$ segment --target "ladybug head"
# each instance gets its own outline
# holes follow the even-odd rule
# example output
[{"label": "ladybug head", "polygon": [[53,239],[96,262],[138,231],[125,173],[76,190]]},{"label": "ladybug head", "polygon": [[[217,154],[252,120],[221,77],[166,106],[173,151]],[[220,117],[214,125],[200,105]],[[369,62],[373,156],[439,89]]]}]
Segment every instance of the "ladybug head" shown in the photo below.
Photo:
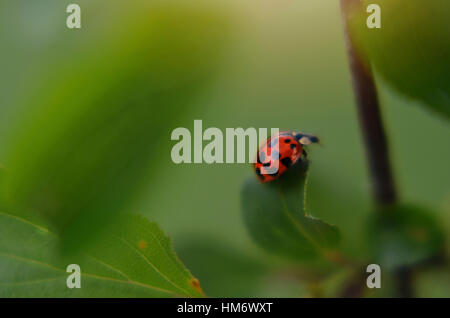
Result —
[{"label": "ladybug head", "polygon": [[319,143],[319,138],[316,136],[310,134],[300,133],[295,133],[295,138],[300,144],[304,145],[308,145],[314,143]]}]

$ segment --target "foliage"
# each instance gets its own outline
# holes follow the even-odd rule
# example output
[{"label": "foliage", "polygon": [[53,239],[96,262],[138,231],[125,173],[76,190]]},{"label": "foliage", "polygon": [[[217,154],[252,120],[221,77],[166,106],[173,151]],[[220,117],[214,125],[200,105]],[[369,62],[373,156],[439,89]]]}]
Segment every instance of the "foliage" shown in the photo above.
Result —
[{"label": "foliage", "polygon": [[[407,199],[425,200],[427,209],[414,204],[393,206],[386,209],[373,208],[366,190],[367,182],[352,103],[337,2],[322,4],[304,1],[278,5],[276,10],[263,4],[255,7],[236,0],[233,19],[228,18],[225,5],[185,4],[178,0],[158,3],[134,0],[124,7],[83,0],[89,23],[76,33],[59,27],[65,21],[52,18],[65,10],[63,4],[46,16],[54,1],[32,2],[19,0],[0,4],[1,26],[16,23],[15,27],[0,28],[2,44],[0,90],[0,199],[0,297],[204,297],[262,297],[395,296],[396,271],[413,265],[416,279],[411,281],[419,296],[448,296],[448,288],[441,283],[448,278],[448,267],[422,269],[437,257],[444,257],[447,201],[447,127],[435,118],[408,109],[410,101],[378,92],[387,104],[382,114],[393,120],[389,132],[397,138],[390,138],[399,184]],[[362,54],[366,54],[371,65],[392,87],[449,117],[449,86],[448,5],[442,0],[378,1],[382,9],[382,30],[367,30],[365,5],[355,9],[350,29]],[[244,165],[176,166],[167,158],[170,130],[177,126],[187,126],[202,115],[209,126],[297,127],[319,133],[325,142],[312,159],[316,168],[308,178],[309,160],[295,166],[278,180],[264,185]],[[382,290],[366,290],[366,266],[371,262],[382,264]],[[82,289],[66,289],[67,264],[81,264]],[[228,62],[220,59],[229,38],[231,24],[240,30]],[[200,282],[206,293],[178,258],[159,226],[138,214],[126,214],[138,210],[155,221],[174,239],[176,253]],[[224,81],[206,97],[200,95],[211,83],[220,67],[226,69]],[[21,15],[25,8],[33,12],[34,20]],[[244,207],[244,227],[241,221],[239,203]],[[135,202],[143,192],[145,202]],[[10,121],[13,112],[20,120]],[[247,238],[246,227],[254,241]],[[265,253],[255,248],[255,241]],[[208,110],[192,108],[208,106]]]},{"label": "foliage", "polygon": [[450,13],[450,3],[446,0],[431,0],[426,2],[419,0],[398,1],[380,0],[376,2],[381,7],[381,29],[369,29],[366,25],[367,14],[365,8],[375,2],[368,0],[363,0],[361,5],[355,3],[350,22],[350,29],[361,51],[386,81],[405,95],[422,101],[424,105],[449,118],[450,114],[450,63],[450,29],[448,25],[448,17]]},{"label": "foliage", "polygon": [[208,82],[215,70],[220,51],[219,47],[224,44],[228,27],[225,16],[213,13],[209,10],[179,6],[163,5],[130,10],[134,18],[109,37],[98,39],[94,54],[82,55],[69,63],[65,62],[48,75],[49,79],[40,84],[25,102],[31,106],[30,115],[21,121],[12,141],[7,162],[10,179],[10,192],[13,200],[21,206],[18,213],[28,210],[38,211],[53,230],[61,234],[63,242],[69,250],[79,247],[96,233],[94,229],[113,219],[119,212],[124,212],[137,196],[151,175],[155,173],[159,151],[158,136],[161,131],[166,131],[188,108],[189,102]]},{"label": "foliage", "polygon": [[[198,281],[193,277],[179,261],[172,249],[171,243],[155,223],[150,222],[142,216],[129,214],[120,217],[115,224],[109,226],[101,238],[81,253],[68,256],[61,252],[61,241],[59,236],[40,225],[10,214],[0,212],[0,231],[2,235],[0,242],[0,297],[169,297],[173,296],[194,297],[204,296]],[[67,276],[66,267],[70,264],[78,264],[81,269],[81,288],[68,289],[66,285]]]}]

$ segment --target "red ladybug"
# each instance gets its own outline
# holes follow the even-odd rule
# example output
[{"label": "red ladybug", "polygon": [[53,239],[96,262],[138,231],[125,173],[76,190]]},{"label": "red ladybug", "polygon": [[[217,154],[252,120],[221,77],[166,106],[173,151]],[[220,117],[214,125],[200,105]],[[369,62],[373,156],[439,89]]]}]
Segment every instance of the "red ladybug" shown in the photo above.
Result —
[{"label": "red ladybug", "polygon": [[319,142],[318,138],[312,135],[291,131],[283,131],[276,135],[271,137],[259,147],[257,157],[257,161],[254,165],[254,169],[261,182],[269,182],[275,180],[289,168],[300,160],[302,156],[306,157],[306,153],[303,146]]}]

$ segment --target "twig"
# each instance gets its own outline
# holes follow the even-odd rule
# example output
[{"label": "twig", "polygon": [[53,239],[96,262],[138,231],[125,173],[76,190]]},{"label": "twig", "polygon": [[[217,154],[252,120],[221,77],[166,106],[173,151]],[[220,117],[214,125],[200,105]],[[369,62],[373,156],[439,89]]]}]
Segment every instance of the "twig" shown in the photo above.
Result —
[{"label": "twig", "polygon": [[382,120],[376,88],[372,72],[364,58],[363,54],[359,54],[348,29],[348,22],[350,10],[356,6],[361,6],[360,0],[341,0],[341,7],[345,25],[347,46],[354,89],[360,124],[364,138],[366,152],[369,164],[375,202],[381,205],[389,205],[395,203],[396,199],[396,192],[389,157],[388,146]]},{"label": "twig", "polygon": [[[383,206],[395,204],[397,200],[395,185],[390,162],[388,145],[382,120],[377,91],[372,71],[369,62],[363,52],[359,52],[349,29],[349,25],[351,10],[356,9],[363,13],[361,0],[340,0],[342,13],[345,27],[346,40],[349,60],[360,124],[364,138],[365,147],[369,165],[374,199],[377,204]],[[404,268],[396,273],[396,281],[398,294],[402,297],[413,297],[412,276],[412,270],[409,268]]]}]

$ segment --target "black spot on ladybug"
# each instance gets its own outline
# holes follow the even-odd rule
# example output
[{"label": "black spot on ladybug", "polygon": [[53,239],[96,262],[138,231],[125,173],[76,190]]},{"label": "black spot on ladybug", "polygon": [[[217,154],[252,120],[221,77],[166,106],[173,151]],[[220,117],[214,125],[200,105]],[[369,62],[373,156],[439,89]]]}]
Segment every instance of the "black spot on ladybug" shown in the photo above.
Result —
[{"label": "black spot on ladybug", "polygon": [[285,139],[284,142],[288,144],[289,143],[291,142],[291,139],[287,138],[289,139]]},{"label": "black spot on ladybug", "polygon": [[282,164],[288,168],[292,165],[292,160],[288,157],[286,157],[280,160]]},{"label": "black spot on ladybug", "polygon": [[268,167],[272,164],[269,162],[267,162],[263,164],[264,167]]},{"label": "black spot on ladybug", "polygon": [[290,144],[290,148],[293,149],[297,148],[295,147],[297,146],[293,143],[294,144]]},{"label": "black spot on ladybug", "polygon": [[278,142],[278,138],[276,138],[272,139],[268,144],[268,147],[271,148],[277,144]]}]

